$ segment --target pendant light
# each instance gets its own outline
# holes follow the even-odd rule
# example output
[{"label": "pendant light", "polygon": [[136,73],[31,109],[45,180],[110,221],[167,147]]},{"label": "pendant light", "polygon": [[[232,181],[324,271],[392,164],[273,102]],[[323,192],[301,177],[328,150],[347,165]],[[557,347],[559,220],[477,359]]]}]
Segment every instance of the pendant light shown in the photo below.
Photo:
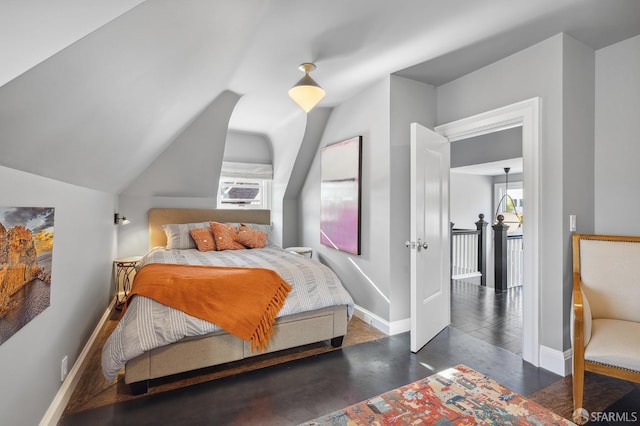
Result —
[{"label": "pendant light", "polygon": [[[519,228],[521,224],[520,218],[518,214],[515,202],[512,198],[508,193],[508,175],[511,167],[504,167],[505,177],[505,194],[501,198],[496,208],[496,213],[493,217],[497,220],[498,215],[502,215],[504,219],[503,218],[503,223],[508,226],[508,232],[512,232]],[[513,212],[508,211],[507,200],[511,200],[513,208]],[[504,209],[500,212],[500,206],[504,200]]]},{"label": "pendant light", "polygon": [[303,63],[298,68],[306,74],[288,91],[289,96],[307,113],[325,96],[325,91],[309,76],[309,72],[315,70],[316,66],[312,63]]}]

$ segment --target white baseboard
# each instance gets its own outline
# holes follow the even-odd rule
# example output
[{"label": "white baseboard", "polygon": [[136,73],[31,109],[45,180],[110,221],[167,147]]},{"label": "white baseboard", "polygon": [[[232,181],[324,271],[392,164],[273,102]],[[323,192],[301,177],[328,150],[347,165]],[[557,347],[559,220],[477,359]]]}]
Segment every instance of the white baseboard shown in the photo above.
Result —
[{"label": "white baseboard", "polygon": [[97,325],[68,374],[39,424],[41,426],[53,426],[57,425],[72,394],[78,383],[90,350],[98,336],[99,332],[108,319],[115,305],[115,298],[114,298]]},{"label": "white baseboard", "polygon": [[354,314],[356,316],[368,324],[373,326],[387,335],[393,335],[402,333],[410,330],[410,318],[405,319],[398,321],[390,322],[360,306],[355,305]]},{"label": "white baseboard", "polygon": [[477,277],[481,277],[483,275],[479,272],[472,272],[468,273],[453,274],[450,279],[465,279]]},{"label": "white baseboard", "polygon": [[390,330],[389,335],[393,335],[411,331],[411,321],[410,317],[405,319],[391,322],[390,325]]},{"label": "white baseboard", "polygon": [[572,373],[572,350],[570,349],[563,352],[541,345],[539,353],[540,367],[559,375],[565,377]]}]

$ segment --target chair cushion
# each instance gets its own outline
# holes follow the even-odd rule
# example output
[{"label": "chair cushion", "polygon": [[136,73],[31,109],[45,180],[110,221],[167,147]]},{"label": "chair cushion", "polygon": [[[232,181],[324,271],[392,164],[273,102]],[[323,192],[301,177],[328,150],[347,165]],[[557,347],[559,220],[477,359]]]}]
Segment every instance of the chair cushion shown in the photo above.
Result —
[{"label": "chair cushion", "polygon": [[591,361],[635,371],[640,373],[640,323],[620,320],[604,319],[594,319],[592,322],[592,328],[591,339],[589,343],[585,348],[585,360]]}]

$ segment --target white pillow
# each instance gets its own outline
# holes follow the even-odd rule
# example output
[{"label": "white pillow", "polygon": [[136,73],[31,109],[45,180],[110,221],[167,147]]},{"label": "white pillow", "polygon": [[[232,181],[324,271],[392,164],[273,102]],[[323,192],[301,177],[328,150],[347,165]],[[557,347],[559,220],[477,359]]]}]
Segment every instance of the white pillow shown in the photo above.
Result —
[{"label": "white pillow", "polygon": [[196,244],[189,232],[189,229],[198,228],[209,228],[209,222],[201,222],[199,223],[175,224],[165,224],[161,226],[166,235],[167,240],[166,249],[196,249]]}]

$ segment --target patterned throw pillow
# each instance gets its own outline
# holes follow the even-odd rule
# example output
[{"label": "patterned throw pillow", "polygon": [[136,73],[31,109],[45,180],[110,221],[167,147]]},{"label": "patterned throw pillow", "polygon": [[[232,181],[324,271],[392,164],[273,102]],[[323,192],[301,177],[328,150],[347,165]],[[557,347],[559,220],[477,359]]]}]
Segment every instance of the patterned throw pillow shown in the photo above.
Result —
[{"label": "patterned throw pillow", "polygon": [[235,240],[240,243],[249,248],[263,248],[267,240],[267,234],[263,232],[253,229],[242,223],[235,239]]},{"label": "patterned throw pillow", "polygon": [[[263,232],[267,235],[267,239],[265,243],[265,246],[273,245],[276,244],[272,242],[272,225],[253,223],[245,223],[244,224],[252,229],[257,230]],[[235,227],[239,229],[242,223],[228,222],[224,222]]]},{"label": "patterned throw pillow", "polygon": [[211,228],[196,228],[188,230],[195,243],[199,251],[216,251],[216,245],[214,237]]},{"label": "patterned throw pillow", "polygon": [[233,227],[233,226],[217,222],[210,222],[210,226],[212,231],[215,238],[216,246],[218,251],[227,250],[232,250],[245,249],[246,247],[240,243],[235,240],[238,232],[237,228]]}]

